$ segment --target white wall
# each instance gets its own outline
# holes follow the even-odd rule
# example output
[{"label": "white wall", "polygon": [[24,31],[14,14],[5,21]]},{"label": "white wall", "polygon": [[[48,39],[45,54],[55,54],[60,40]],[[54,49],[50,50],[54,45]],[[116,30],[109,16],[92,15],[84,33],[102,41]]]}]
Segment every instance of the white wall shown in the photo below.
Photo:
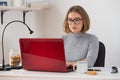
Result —
[{"label": "white wall", "polygon": [[[24,37],[42,37],[43,35],[44,30],[43,27],[43,17],[44,13],[43,15],[44,10],[39,10],[41,11],[31,11],[26,14],[26,23],[34,32],[34,34],[30,35],[28,30],[25,25],[21,24],[23,23],[18,23],[18,22],[10,24],[7,28],[5,32],[4,39],[4,46],[5,60],[6,58],[5,62],[8,63],[9,61],[9,53],[11,49],[16,50],[20,51],[19,50],[19,38]],[[2,50],[1,46],[2,48],[1,44],[2,32],[5,26],[11,21],[16,20],[21,20],[22,22],[23,18],[23,12],[19,10],[17,11],[8,11],[4,13],[4,16],[3,25],[1,25],[1,15],[0,18],[0,64],[2,61]],[[38,0],[41,1],[43,0]]]},{"label": "white wall", "polygon": [[[43,19],[42,21],[43,17],[43,12],[39,12],[41,11],[37,12],[31,12],[27,13],[26,18],[26,23],[34,32],[34,34],[29,34],[29,32],[26,26],[21,23],[18,23],[18,22],[10,24],[6,29],[4,36],[4,49],[5,47],[4,51],[5,49],[6,62],[8,62],[8,56],[9,56],[8,54],[11,48],[12,49],[20,51],[19,50],[19,38],[24,37],[39,37],[43,36],[43,26],[42,28],[43,24]],[[8,22],[15,20],[21,20],[21,21],[23,20],[22,16],[22,12],[20,11],[9,11],[5,13],[4,16],[4,24],[2,25],[0,25],[0,38],[1,36],[2,38],[2,33],[3,29],[6,25]],[[2,53],[1,50],[1,45],[0,47],[0,53],[1,53]],[[0,46],[1,44],[1,38],[0,39]],[[0,59],[1,58],[1,54],[0,55]]]},{"label": "white wall", "polygon": [[[119,5],[120,1],[118,0],[73,0],[75,1],[71,0],[37,0],[45,2],[44,1],[49,3],[49,8],[50,9],[37,12],[31,12],[27,13],[26,19],[26,23],[35,31],[35,34],[31,35],[29,35],[25,29],[24,25],[20,24],[21,23],[11,24],[9,28],[6,32],[5,38],[5,42],[6,50],[5,48],[6,53],[6,57],[8,57],[8,53],[11,48],[19,48],[18,43],[18,38],[21,37],[60,37],[64,34],[63,29],[63,21],[65,17],[66,13],[68,9],[69,8],[74,5],[80,5],[84,7],[88,13],[90,17],[91,21],[91,27],[89,31],[87,32],[95,34],[100,39],[98,40],[103,41],[106,47],[106,61],[105,65],[107,66],[111,66],[115,65],[116,66],[120,66],[120,62],[119,64],[120,58],[119,59],[120,53],[120,48],[119,50],[120,42],[120,35],[119,37],[120,32],[118,31],[120,28],[120,21],[119,23],[120,15],[119,17],[120,11],[120,7]],[[2,31],[4,26],[10,21],[13,19],[17,19],[16,18],[21,20],[22,18],[22,12],[18,11],[8,11],[10,12],[6,12],[4,16],[4,25],[0,25],[0,35]],[[17,26],[17,30],[16,28]],[[1,45],[0,47],[1,49]]]}]

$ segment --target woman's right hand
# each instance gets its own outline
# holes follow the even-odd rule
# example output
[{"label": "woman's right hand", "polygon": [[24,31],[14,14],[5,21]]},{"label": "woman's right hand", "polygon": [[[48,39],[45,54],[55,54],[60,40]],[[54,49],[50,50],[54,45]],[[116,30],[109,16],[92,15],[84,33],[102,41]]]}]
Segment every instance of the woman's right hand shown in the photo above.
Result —
[{"label": "woman's right hand", "polygon": [[75,62],[66,62],[67,69],[68,68],[73,68],[73,65],[77,63]]}]

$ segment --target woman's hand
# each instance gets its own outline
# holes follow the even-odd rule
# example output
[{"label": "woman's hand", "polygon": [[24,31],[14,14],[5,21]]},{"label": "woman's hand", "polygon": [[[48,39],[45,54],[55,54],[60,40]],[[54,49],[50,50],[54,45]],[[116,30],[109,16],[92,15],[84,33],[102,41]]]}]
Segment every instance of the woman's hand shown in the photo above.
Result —
[{"label": "woman's hand", "polygon": [[75,62],[66,62],[66,65],[67,67],[72,66],[77,63]]},{"label": "woman's hand", "polygon": [[[68,68],[72,68],[74,67],[72,66],[76,64],[75,60],[74,62],[66,62],[67,69]],[[80,60],[82,61],[87,61],[86,57],[85,59]]]}]

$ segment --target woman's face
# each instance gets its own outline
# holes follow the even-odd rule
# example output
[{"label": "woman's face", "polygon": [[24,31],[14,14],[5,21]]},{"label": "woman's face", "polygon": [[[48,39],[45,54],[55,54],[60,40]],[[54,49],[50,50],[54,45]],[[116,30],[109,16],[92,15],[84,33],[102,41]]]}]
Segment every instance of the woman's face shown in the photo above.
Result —
[{"label": "woman's face", "polygon": [[72,12],[68,14],[68,19],[67,20],[69,27],[69,28],[73,33],[77,33],[81,32],[82,27],[83,25],[83,21],[81,15],[75,12]]}]

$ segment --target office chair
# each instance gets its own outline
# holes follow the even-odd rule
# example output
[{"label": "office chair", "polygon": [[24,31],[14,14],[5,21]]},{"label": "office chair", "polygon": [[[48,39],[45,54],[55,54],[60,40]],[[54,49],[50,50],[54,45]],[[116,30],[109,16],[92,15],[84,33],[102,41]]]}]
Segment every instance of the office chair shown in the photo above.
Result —
[{"label": "office chair", "polygon": [[104,67],[105,61],[105,45],[103,44],[104,43],[99,41],[99,47],[98,56],[94,65],[94,67]]}]

